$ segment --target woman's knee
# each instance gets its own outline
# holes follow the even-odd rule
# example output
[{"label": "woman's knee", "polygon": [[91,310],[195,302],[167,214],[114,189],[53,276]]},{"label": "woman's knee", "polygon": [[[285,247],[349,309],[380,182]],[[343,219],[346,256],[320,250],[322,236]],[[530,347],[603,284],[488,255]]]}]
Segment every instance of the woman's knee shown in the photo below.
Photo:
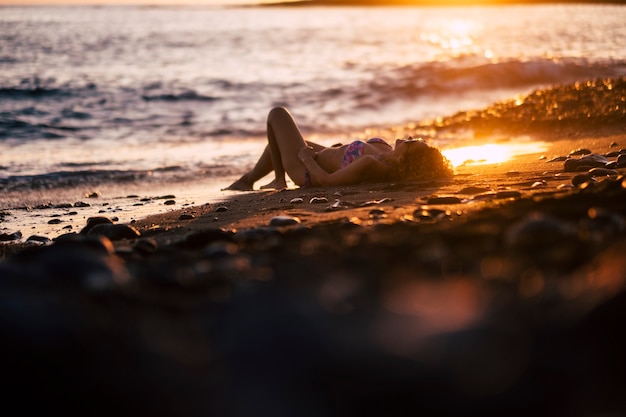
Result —
[{"label": "woman's knee", "polygon": [[287,118],[292,119],[291,115],[287,109],[283,107],[275,107],[270,110],[270,111],[267,119],[269,124],[270,123],[274,123],[279,121],[284,120]]}]

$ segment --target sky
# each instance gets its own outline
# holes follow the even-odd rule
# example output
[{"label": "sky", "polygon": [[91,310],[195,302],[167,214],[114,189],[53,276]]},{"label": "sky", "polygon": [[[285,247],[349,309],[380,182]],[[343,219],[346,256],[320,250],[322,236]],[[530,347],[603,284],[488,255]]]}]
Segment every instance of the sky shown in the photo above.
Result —
[{"label": "sky", "polygon": [[[74,5],[170,5],[229,5],[250,4],[269,3],[285,1],[291,0],[0,0],[0,5],[51,5],[55,4]],[[430,3],[448,4],[452,3],[469,4],[475,3],[475,0],[430,0]],[[500,1],[506,3],[512,0],[487,0],[488,2],[497,3]],[[608,0],[611,2],[626,3],[626,0]],[[352,0],[357,4],[360,0]],[[528,0],[531,2],[536,2],[539,0]],[[424,0],[414,0],[419,3]],[[402,0],[408,2],[411,0]],[[519,0],[521,3],[525,0]]]},{"label": "sky", "polygon": [[256,4],[264,2],[273,2],[273,0],[0,0],[0,5],[54,5],[58,4],[69,5],[191,5],[220,5],[243,4]]}]

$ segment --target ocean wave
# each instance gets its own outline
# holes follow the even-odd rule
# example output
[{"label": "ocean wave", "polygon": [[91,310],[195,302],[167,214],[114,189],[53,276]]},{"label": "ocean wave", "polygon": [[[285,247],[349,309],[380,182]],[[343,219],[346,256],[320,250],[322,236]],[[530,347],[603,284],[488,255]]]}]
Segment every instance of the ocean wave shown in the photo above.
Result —
[{"label": "ocean wave", "polygon": [[601,77],[614,77],[626,74],[626,61],[604,62],[590,62],[580,59],[554,59],[514,60],[475,65],[465,65],[460,59],[456,61],[427,63],[405,66],[378,74],[368,87],[372,91],[390,97],[412,98],[424,95],[434,96],[456,94],[478,91],[501,90],[509,90],[529,86],[536,87],[568,83]]},{"label": "ocean wave", "polygon": [[[179,166],[167,166],[149,170],[78,170],[56,171],[42,174],[9,176],[4,178],[0,178],[0,190],[7,192],[21,192],[43,190],[62,189],[80,187],[92,187],[104,184],[126,184],[142,182],[149,183],[151,179],[158,182],[163,180],[159,174],[167,176],[174,176],[178,173],[182,172],[183,168]],[[86,166],[90,164],[75,164],[76,167]],[[69,168],[73,164],[64,164]]]},{"label": "ocean wave", "polygon": [[21,79],[16,85],[5,85],[0,87],[0,99],[14,100],[27,99],[41,99],[52,98],[61,99],[71,97],[83,97],[87,95],[92,95],[97,89],[96,83],[90,82],[84,82],[82,85],[78,83],[67,83],[59,85],[55,79],[42,80],[37,77]]},{"label": "ocean wave", "polygon": [[172,102],[181,101],[214,101],[219,99],[216,97],[203,95],[196,92],[197,91],[189,90],[179,93],[165,93],[153,95],[142,95],[142,99],[146,101],[168,101]]}]

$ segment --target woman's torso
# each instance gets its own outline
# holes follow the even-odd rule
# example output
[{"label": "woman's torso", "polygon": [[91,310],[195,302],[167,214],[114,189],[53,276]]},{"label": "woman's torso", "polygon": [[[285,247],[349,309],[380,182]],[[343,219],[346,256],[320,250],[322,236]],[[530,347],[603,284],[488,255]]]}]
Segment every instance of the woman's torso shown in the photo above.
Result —
[{"label": "woman's torso", "polygon": [[327,172],[331,173],[343,167],[347,166],[355,160],[364,155],[380,155],[394,150],[387,142],[379,138],[372,138],[365,142],[356,140],[348,144],[323,149],[317,153],[317,163]]}]

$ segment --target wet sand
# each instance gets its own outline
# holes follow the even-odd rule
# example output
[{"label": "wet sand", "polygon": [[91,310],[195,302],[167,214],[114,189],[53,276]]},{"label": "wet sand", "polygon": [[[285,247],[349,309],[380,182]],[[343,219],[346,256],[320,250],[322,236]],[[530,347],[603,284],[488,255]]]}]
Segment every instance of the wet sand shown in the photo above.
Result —
[{"label": "wet sand", "polygon": [[[27,411],[103,414],[252,416],[507,415],[591,416],[624,414],[626,294],[626,169],[620,165],[604,171],[582,164],[568,171],[564,160],[548,162],[582,148],[616,163],[620,147],[626,147],[626,133],[618,122],[602,129],[555,130],[547,149],[499,164],[458,167],[454,178],[420,182],[236,193],[219,200],[150,216],[123,224],[89,224],[79,233],[59,238],[53,244],[3,245],[4,261],[0,263],[3,352],[12,383],[9,398],[34,392],[41,401],[23,405]],[[569,159],[582,162],[585,150]]]}]

